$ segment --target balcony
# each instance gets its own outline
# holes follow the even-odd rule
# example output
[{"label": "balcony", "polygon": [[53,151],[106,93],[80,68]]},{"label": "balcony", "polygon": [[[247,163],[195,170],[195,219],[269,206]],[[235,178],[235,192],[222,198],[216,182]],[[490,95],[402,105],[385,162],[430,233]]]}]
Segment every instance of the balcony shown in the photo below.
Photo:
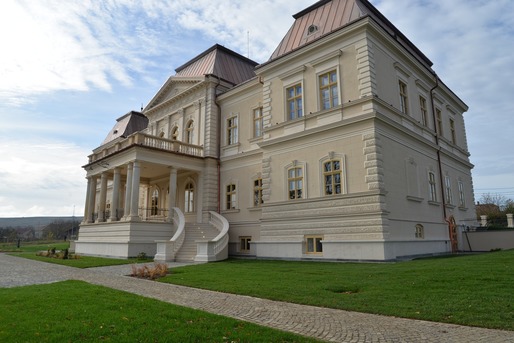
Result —
[{"label": "balcony", "polygon": [[138,132],[126,137],[120,137],[93,150],[93,154],[89,155],[89,163],[92,163],[123,150],[136,146],[145,147],[164,151],[174,153],[198,157],[203,157],[203,147],[186,143],[180,141],[161,138],[143,133]]}]

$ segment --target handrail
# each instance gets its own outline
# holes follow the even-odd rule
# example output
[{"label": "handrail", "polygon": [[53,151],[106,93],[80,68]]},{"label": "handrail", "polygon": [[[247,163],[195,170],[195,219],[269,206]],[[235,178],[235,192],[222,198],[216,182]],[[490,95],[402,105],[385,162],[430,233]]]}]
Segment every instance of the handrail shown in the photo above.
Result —
[{"label": "handrail", "polygon": [[174,235],[170,240],[156,241],[157,247],[157,252],[154,258],[157,261],[174,261],[176,255],[178,251],[182,246],[184,242],[185,238],[185,218],[183,212],[178,208],[174,207],[172,208],[173,214],[173,225],[177,228]]},{"label": "handrail", "polygon": [[227,247],[229,239],[228,230],[229,232],[229,222],[222,216],[214,211],[210,211],[210,223],[221,232],[210,242],[214,243],[213,251],[216,256],[221,252]]},{"label": "handrail", "polygon": [[175,226],[176,224],[177,228],[177,229],[174,235],[170,240],[171,241],[177,241],[182,235],[182,239],[183,239],[185,231],[185,219],[184,215],[181,210],[177,207],[173,207],[172,209],[174,213],[173,220]]}]

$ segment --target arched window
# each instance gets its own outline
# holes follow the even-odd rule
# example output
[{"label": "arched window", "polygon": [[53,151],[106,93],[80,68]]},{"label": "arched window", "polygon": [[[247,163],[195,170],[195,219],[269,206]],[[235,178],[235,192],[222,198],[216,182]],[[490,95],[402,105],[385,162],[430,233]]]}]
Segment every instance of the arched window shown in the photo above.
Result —
[{"label": "arched window", "polygon": [[192,182],[190,182],[186,184],[185,191],[185,203],[184,210],[187,214],[194,211],[194,186]]},{"label": "arched window", "polygon": [[150,214],[153,216],[158,215],[159,209],[158,210],[159,197],[159,193],[158,189],[154,189],[153,193],[152,191],[151,203]]},{"label": "arched window", "polygon": [[186,142],[189,144],[193,144],[194,137],[193,136],[194,123],[192,119],[188,124],[186,128]]}]

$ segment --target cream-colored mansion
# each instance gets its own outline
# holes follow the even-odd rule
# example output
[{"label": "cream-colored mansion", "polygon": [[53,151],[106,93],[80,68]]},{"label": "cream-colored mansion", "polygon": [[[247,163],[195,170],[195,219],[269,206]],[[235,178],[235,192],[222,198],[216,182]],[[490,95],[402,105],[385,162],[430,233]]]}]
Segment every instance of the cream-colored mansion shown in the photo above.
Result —
[{"label": "cream-colored mansion", "polygon": [[232,256],[253,256],[261,258],[352,260],[392,260],[406,256],[452,252],[462,248],[461,229],[475,224],[474,196],[463,114],[468,108],[439,78],[433,69],[431,61],[366,0],[321,0],[294,16],[295,22],[266,63],[258,64],[224,47],[216,45],[179,67],[141,112],[130,112],[119,119],[102,144],[94,150],[85,166],[88,181],[85,213],[76,244],[76,253],[120,257],[135,256],[142,252],[159,260],[216,261]]}]

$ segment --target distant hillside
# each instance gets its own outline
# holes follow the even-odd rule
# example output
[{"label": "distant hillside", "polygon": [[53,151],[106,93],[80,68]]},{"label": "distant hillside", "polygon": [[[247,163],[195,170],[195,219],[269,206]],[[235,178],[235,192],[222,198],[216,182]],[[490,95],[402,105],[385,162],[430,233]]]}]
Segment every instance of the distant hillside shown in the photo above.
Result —
[{"label": "distant hillside", "polygon": [[68,221],[75,220],[75,222],[79,223],[82,221],[82,217],[74,217],[68,216],[70,217],[29,217],[7,218],[0,218],[0,227],[24,227],[31,226],[36,229],[40,229],[53,222],[57,220],[61,220]]}]

